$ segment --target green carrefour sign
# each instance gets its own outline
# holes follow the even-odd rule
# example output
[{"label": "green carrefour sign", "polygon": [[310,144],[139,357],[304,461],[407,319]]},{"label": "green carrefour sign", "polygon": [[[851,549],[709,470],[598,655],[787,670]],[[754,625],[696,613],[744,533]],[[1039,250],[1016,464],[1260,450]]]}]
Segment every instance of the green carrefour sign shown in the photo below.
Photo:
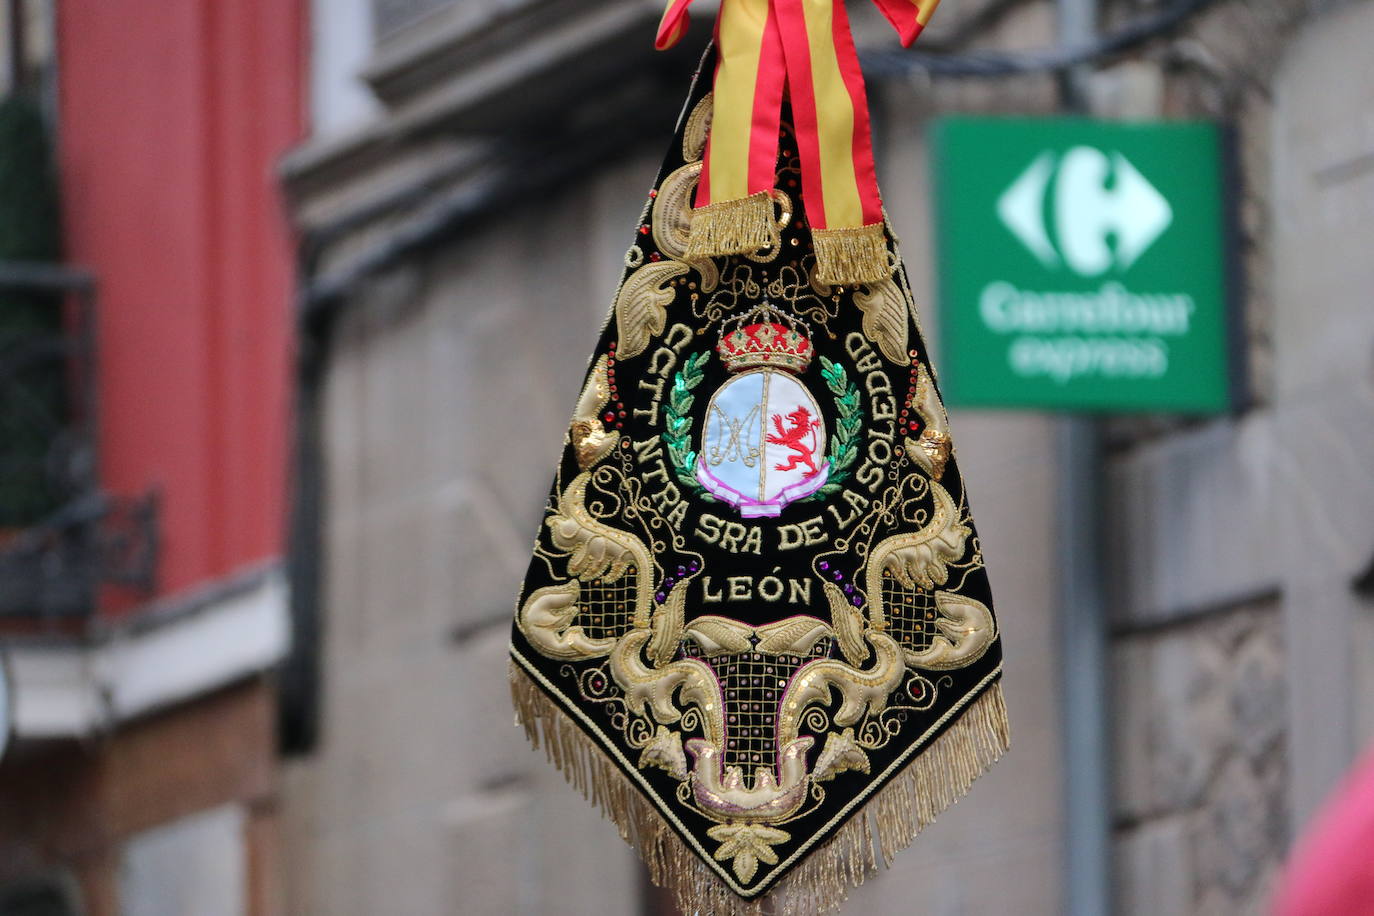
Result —
[{"label": "green carrefour sign", "polygon": [[1221,144],[1217,127],[1203,123],[1106,123],[1081,119],[1000,119],[955,117],[937,123],[934,147],[943,353],[941,379],[948,401],[955,405],[1115,411],[1140,410],[1207,412],[1227,409],[1230,391]]}]

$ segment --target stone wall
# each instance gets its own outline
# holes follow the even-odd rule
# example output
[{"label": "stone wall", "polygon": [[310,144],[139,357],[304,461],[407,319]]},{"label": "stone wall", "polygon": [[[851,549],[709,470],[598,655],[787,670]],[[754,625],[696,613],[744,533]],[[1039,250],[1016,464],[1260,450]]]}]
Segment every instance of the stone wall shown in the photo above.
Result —
[{"label": "stone wall", "polygon": [[1111,666],[1116,675],[1117,700],[1114,721],[1119,902],[1122,915],[1261,913],[1286,843],[1286,679],[1280,608],[1274,600],[1233,607],[1215,614],[1120,637],[1114,645]]},{"label": "stone wall", "polygon": [[585,186],[512,211],[489,231],[367,283],[337,329],[326,390],[327,486],[324,734],[319,752],[289,769],[287,787],[293,883],[289,912],[306,914],[577,913],[634,914],[638,907],[639,868],[618,835],[513,728],[505,664],[511,612],[574,394],[621,269],[625,240],[657,163],[637,158],[610,169]]},{"label": "stone wall", "polygon": [[1374,73],[1357,37],[1374,31],[1374,4],[1276,2],[1220,4],[1156,60],[1163,79],[1162,114],[1216,118],[1235,127],[1240,181],[1239,207],[1249,401],[1245,413],[1201,423],[1117,422],[1110,470],[1115,640],[1118,897],[1123,913],[1245,915],[1264,912],[1269,889],[1292,838],[1373,733],[1359,712],[1371,703],[1370,609],[1350,589],[1374,544],[1374,489],[1367,456],[1374,454],[1374,318],[1367,297],[1374,189],[1366,167],[1374,148],[1368,118]]}]

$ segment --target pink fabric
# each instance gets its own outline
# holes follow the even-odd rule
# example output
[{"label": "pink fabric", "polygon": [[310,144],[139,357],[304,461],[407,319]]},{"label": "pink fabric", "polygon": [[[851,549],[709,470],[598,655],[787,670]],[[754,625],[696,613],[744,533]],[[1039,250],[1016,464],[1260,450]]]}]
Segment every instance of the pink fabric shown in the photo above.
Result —
[{"label": "pink fabric", "polygon": [[1361,761],[1306,829],[1296,846],[1274,901],[1273,916],[1374,916],[1374,752],[1373,748]]}]

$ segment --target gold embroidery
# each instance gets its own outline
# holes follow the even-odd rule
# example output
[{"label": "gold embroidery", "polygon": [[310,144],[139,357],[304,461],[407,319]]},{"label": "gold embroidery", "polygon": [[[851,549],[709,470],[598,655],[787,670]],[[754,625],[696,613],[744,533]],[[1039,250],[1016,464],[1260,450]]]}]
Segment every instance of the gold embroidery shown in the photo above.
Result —
[{"label": "gold embroidery", "polygon": [[644,665],[640,652],[652,634],[645,630],[634,630],[622,637],[610,654],[612,676],[625,693],[626,704],[637,714],[643,715],[647,706],[660,723],[677,723],[684,715],[674,702],[674,694],[680,692],[681,702],[687,706],[695,706],[700,713],[707,739],[714,746],[723,746],[724,736],[723,700],[715,677],[708,666],[699,660],[688,658],[651,669]]},{"label": "gold embroidery", "polygon": [[683,143],[683,159],[688,162],[700,160],[704,154],[713,114],[713,92],[708,92],[697,104],[689,116],[684,132]]},{"label": "gold embroidery", "polygon": [[693,620],[686,628],[686,635],[694,640],[709,659],[719,655],[734,655],[755,650],[768,655],[809,655],[819,641],[834,635],[830,626],[817,618],[806,616],[795,617],[758,627],[754,627],[729,618],[709,615]]},{"label": "gold embroidery", "polygon": [[864,635],[876,652],[876,660],[870,669],[860,670],[844,662],[826,659],[810,663],[797,672],[781,698],[778,730],[779,742],[785,745],[798,736],[802,718],[808,705],[829,703],[832,687],[840,693],[841,705],[832,718],[836,725],[845,726],[854,724],[867,712],[881,711],[889,695],[901,684],[905,669],[902,647],[892,638],[871,629]]},{"label": "gold embroidery", "polygon": [[585,507],[586,490],[591,474],[585,471],[578,475],[560,496],[556,512],[546,520],[552,544],[557,551],[569,555],[568,570],[570,575],[583,580],[600,579],[609,583],[617,582],[631,568],[636,573],[635,610],[634,623],[636,627],[649,627],[652,597],[646,583],[653,568],[648,549],[635,535],[608,526],[594,519]]},{"label": "gold embroidery", "polygon": [[790,834],[777,829],[755,824],[728,824],[710,828],[707,832],[710,837],[723,843],[715,855],[716,860],[732,859],[732,868],[738,878],[747,884],[755,875],[759,861],[777,865],[778,859],[771,846],[790,840]]},{"label": "gold embroidery", "polygon": [[750,552],[762,555],[762,529],[757,527],[748,527],[738,522],[724,520],[703,511],[698,520],[698,526],[693,532],[695,536],[712,545],[719,543],[722,550],[727,550],[732,553]]},{"label": "gold embroidery", "polygon": [[653,238],[663,256],[679,260],[684,260],[693,214],[692,199],[703,167],[699,161],[681,167],[670,173],[660,184],[652,207]]},{"label": "gold embroidery", "polygon": [[846,660],[855,665],[863,664],[870,652],[863,641],[864,620],[862,612],[851,604],[837,585],[828,582],[823,586],[829,604],[837,641]]},{"label": "gold embroidery", "polygon": [[654,736],[644,748],[637,765],[642,769],[649,765],[663,769],[674,779],[683,780],[688,777],[688,765],[681,738],[678,733],[660,725]]},{"label": "gold embroidery", "polygon": [[919,369],[916,391],[916,410],[925,425],[918,440],[906,439],[906,450],[930,476],[933,480],[940,481],[953,450],[949,434],[947,414],[935,388],[928,368],[923,363]]},{"label": "gold embroidery", "polygon": [[[720,287],[711,295],[691,302],[692,314],[709,325],[721,321],[736,310],[752,308],[765,296],[775,303],[784,303],[792,314],[824,333],[834,333],[830,323],[838,318],[841,307],[836,296],[817,294],[812,288],[803,263],[780,264],[776,261],[765,269],[746,260],[727,263],[723,269]],[[783,197],[775,200],[778,206],[784,206]],[[779,220],[790,219],[790,214],[784,213]],[[808,255],[806,261],[815,261]]]},{"label": "gold embroidery", "polygon": [[655,665],[660,666],[670,661],[677,648],[684,629],[684,610],[688,586],[688,582],[681,582],[673,587],[666,600],[654,615],[653,622],[653,634],[648,646],[648,652]]},{"label": "gold embroidery", "polygon": [[906,652],[907,664],[918,668],[938,670],[950,670],[965,667],[981,658],[993,642],[996,632],[994,619],[986,605],[972,598],[944,591],[934,593],[939,614],[934,623],[943,634],[934,636],[928,649],[922,652]]},{"label": "gold embroidery", "polygon": [[818,758],[812,777],[815,782],[829,781],[840,773],[853,770],[868,774],[870,770],[870,762],[868,756],[857,744],[853,728],[846,728],[842,734],[829,733],[824,747]]},{"label": "gold embroidery", "polygon": [[[830,824],[828,830],[857,808],[857,814],[822,843],[805,842],[778,866],[797,865],[785,878],[747,889],[697,856],[709,854],[694,841],[683,842],[686,829],[670,810],[656,807],[607,755],[612,754],[627,771],[634,768],[616,748],[598,745],[543,692],[557,689],[514,653],[509,675],[517,719],[535,749],[542,747],[548,758],[583,795],[601,808],[644,859],[654,884],[672,889],[680,910],[727,916],[764,916],[765,897],[785,901],[788,913],[809,916],[826,911],[874,872],[880,862],[889,863],[929,823],[967,792],[972,782],[1004,753],[1009,745],[1006,711],[996,669],[926,731],[926,738],[916,742],[875,779],[875,784],[891,779],[881,790],[864,792]],[[596,735],[601,732],[579,712],[577,718]],[[723,842],[734,834],[723,831],[711,838]],[[879,839],[876,850],[871,839],[875,831]]]},{"label": "gold embroidery", "polygon": [[671,281],[686,274],[690,269],[688,265],[675,260],[646,263],[634,271],[625,281],[616,297],[614,309],[619,334],[617,352],[618,359],[627,359],[639,355],[648,347],[652,339],[663,332],[666,322],[666,310],[676,296]]},{"label": "gold embroidery", "polygon": [[931,480],[930,485],[934,506],[931,520],[917,532],[892,536],[879,543],[870,556],[867,566],[867,588],[874,611],[875,626],[883,619],[881,604],[881,574],[885,571],[891,572],[904,586],[931,589],[945,584],[948,579],[948,566],[961,557],[971,531],[962,521],[961,513],[948,492],[939,484]]},{"label": "gold embroidery", "polygon": [[669,174],[660,185],[652,207],[652,230],[655,243],[665,257],[688,264],[701,276],[700,291],[708,293],[714,291],[719,284],[720,276],[716,263],[709,258],[688,261],[686,254],[694,215],[693,198],[702,170],[701,162],[694,162],[684,166]]},{"label": "gold embroidery", "polygon": [[889,278],[868,285],[867,289],[854,293],[854,302],[863,311],[862,330],[866,337],[875,343],[887,359],[899,365],[906,365],[908,361],[908,307],[904,296],[898,285]]},{"label": "gold embroidery", "polygon": [[600,413],[610,399],[610,389],[607,375],[608,359],[604,354],[595,363],[578,401],[570,428],[571,444],[580,467],[585,471],[607,456],[616,445],[617,436],[608,432],[602,423]]},{"label": "gold embroidery", "polygon": [[812,265],[807,274],[807,281],[812,291],[817,297],[828,298],[834,297],[837,303],[839,298],[838,293],[833,284],[821,281],[814,259]]},{"label": "gold embroidery", "polygon": [[778,549],[783,551],[795,549],[805,546],[815,546],[823,543],[830,537],[823,529],[824,518],[819,515],[798,524],[780,526],[778,530],[779,536]]},{"label": "gold embroidery", "polygon": [[[656,532],[644,483],[630,480],[636,456],[646,479],[668,473],[660,453],[626,438],[619,470],[601,463],[620,439],[601,422],[610,391],[606,357],[597,360],[581,394],[568,437],[581,472],[559,495],[547,521],[550,539],[536,548],[556,582],[565,571],[573,580],[532,594],[516,617],[534,650],[557,659],[606,658],[585,666],[562,665],[586,706],[550,704],[563,693],[513,651],[524,667],[512,680],[518,710],[528,732],[542,726],[549,755],[643,850],[655,880],[672,883],[689,911],[762,916],[761,894],[777,890],[777,913],[806,913],[841,896],[846,872],[856,885],[876,858],[868,832],[884,818],[883,854],[924,825],[927,806],[950,804],[969,760],[981,769],[1005,749],[1005,724],[993,672],[964,698],[940,697],[955,706],[881,774],[868,755],[902,732],[913,711],[929,711],[954,678],[909,669],[946,670],[969,665],[985,654],[997,635],[988,607],[957,594],[981,556],[960,564],[973,531],[951,494],[918,472],[902,476],[892,448],[904,440],[884,360],[918,368],[915,402],[906,404],[925,421],[922,437],[905,439],[909,454],[935,480],[949,461],[946,417],[927,370],[908,349],[910,294],[890,276],[897,263],[881,230],[816,236],[824,267],[809,271],[813,297],[806,288],[810,254],[801,250],[787,266],[750,267],[776,257],[792,203],[778,191],[769,198],[781,211],[775,245],[740,251],[738,259],[687,261],[688,249],[705,231],[691,203],[702,169],[689,126],[684,151],[691,162],[668,175],[650,201],[642,227],[664,258],[634,264],[613,306],[620,359],[653,351],[641,388],[652,392],[655,413],[682,347],[666,348],[679,328],[691,339],[741,302],[764,295],[787,302],[826,332],[847,295],[861,308],[864,354],[848,350],[873,402],[873,419],[889,424],[880,449],[871,444],[858,479],[871,497],[836,488],[852,506],[833,534],[824,513],[779,529],[779,549],[834,543],[865,566],[854,572],[846,562],[820,575],[833,623],[800,615],[757,627],[721,616],[686,621],[689,601],[754,601],[759,614],[790,589],[809,598],[811,582],[714,568],[716,583],[696,565],[659,569],[671,542],[681,549],[692,533],[728,552],[761,553],[763,530],[703,513],[694,531]],[[925,591],[920,638],[886,630],[884,600],[910,603],[893,583]],[[847,792],[866,786],[819,831],[800,837],[784,863],[775,845],[793,840],[789,825],[826,810],[828,793]],[[880,260],[887,273],[863,279],[867,289],[832,288],[835,259],[872,274]],[[663,339],[668,308],[691,289],[691,314],[705,320],[705,328],[678,325]],[[613,585],[621,616],[608,625],[589,608]],[[685,809],[716,822],[703,836],[677,821]],[[677,782],[676,791],[661,795],[662,779],[653,768]],[[839,396],[861,397],[861,386],[846,382]],[[836,777],[852,772],[873,775],[872,783]],[[876,542],[898,526],[919,531]],[[710,118],[704,102],[687,119]],[[905,804],[906,816],[880,807]],[[613,744],[602,730],[622,733]]]},{"label": "gold embroidery", "polygon": [[614,638],[590,639],[585,636],[582,627],[571,623],[578,616],[579,582],[573,581],[566,584],[542,588],[533,592],[521,608],[517,618],[517,625],[533,646],[547,656],[560,659],[588,659],[603,656],[610,652],[616,641]]},{"label": "gold embroidery", "polygon": [[691,234],[691,223],[696,211],[692,207],[692,198],[701,179],[701,162],[691,162],[670,174],[662,182],[654,199],[654,242],[665,257],[686,262],[701,275],[701,292],[708,293],[720,285],[720,270],[710,258],[694,261],[687,261],[687,241]]},{"label": "gold embroidery", "polygon": [[732,821],[777,822],[796,812],[806,801],[808,785],[806,754],[815,742],[811,736],[793,738],[785,745],[780,756],[781,781],[776,778],[771,763],[754,767],[752,788],[745,788],[743,770],[736,766],[725,767],[723,749],[708,741],[696,737],[685,743],[686,751],[694,757],[692,785],[693,798],[708,816]]},{"label": "gold embroidery", "polygon": [[830,626],[816,618],[803,616],[781,621],[756,628],[758,636],[757,650],[766,654],[777,655],[808,655],[819,640],[833,637],[833,632]]},{"label": "gold embroidery", "polygon": [[704,616],[693,621],[687,628],[687,635],[699,645],[708,658],[723,654],[737,654],[750,651],[751,645],[750,638],[755,631],[752,627],[729,618],[714,616]]}]

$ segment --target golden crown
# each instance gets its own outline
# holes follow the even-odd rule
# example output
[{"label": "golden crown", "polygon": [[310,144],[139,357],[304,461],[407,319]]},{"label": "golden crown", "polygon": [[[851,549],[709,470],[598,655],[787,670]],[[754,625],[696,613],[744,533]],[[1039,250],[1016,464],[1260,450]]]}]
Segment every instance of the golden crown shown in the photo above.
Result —
[{"label": "golden crown", "polygon": [[765,301],[740,317],[726,322],[723,326],[718,350],[728,370],[734,372],[752,368],[777,368],[799,374],[806,371],[814,355],[813,347],[803,324],[798,320],[784,314]]}]

